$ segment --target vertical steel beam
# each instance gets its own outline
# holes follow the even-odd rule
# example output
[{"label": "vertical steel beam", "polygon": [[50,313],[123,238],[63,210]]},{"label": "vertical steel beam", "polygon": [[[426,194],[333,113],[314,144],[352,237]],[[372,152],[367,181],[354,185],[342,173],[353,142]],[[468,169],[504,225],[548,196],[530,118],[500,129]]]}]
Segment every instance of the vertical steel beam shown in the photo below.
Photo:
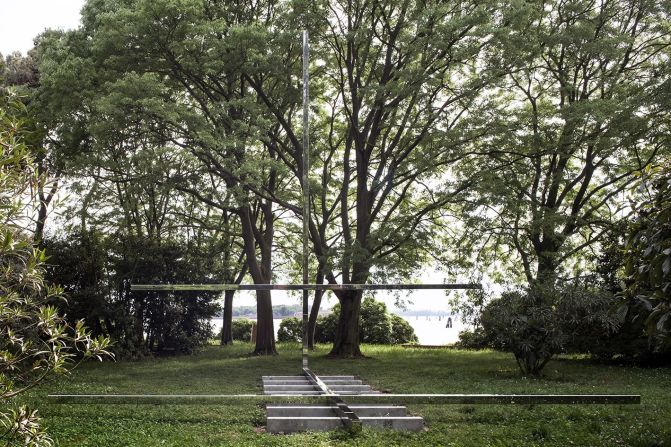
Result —
[{"label": "vertical steel beam", "polygon": [[[309,53],[308,31],[306,29],[303,33],[303,139],[302,174],[303,204],[303,225],[302,232],[303,254],[303,284],[309,283],[309,228],[310,206],[309,181],[309,75],[308,71]],[[308,315],[309,309],[308,305],[309,291],[304,289],[303,292],[303,336],[302,359],[302,368],[308,368]]]}]

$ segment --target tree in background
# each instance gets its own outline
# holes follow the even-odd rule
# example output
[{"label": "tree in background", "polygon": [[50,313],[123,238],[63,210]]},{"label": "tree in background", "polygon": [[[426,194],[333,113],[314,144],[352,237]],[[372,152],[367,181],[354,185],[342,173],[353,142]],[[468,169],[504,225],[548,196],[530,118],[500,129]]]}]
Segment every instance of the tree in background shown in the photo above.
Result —
[{"label": "tree in background", "polygon": [[[556,311],[564,304],[562,276],[584,270],[587,250],[597,250],[627,209],[622,198],[637,180],[637,173],[655,162],[668,143],[669,108],[665,105],[668,74],[667,52],[671,43],[668,32],[668,4],[644,0],[601,2],[574,0],[537,3],[510,2],[503,5],[487,60],[505,74],[491,91],[492,109],[478,117],[487,128],[486,136],[473,143],[480,156],[473,159],[474,164],[460,164],[464,178],[476,178],[471,199],[462,211],[468,231],[462,236],[463,244],[477,250],[476,264],[485,270],[489,264],[497,281],[526,282],[525,291],[505,294],[498,303],[492,302],[483,313],[498,337],[499,346],[514,352],[524,373],[538,374],[552,355],[562,350],[570,333],[560,323],[565,316]],[[581,295],[593,303],[575,303],[593,311],[603,301],[598,293]],[[580,316],[580,308],[567,309],[568,316]]]},{"label": "tree in background", "polygon": [[26,407],[14,408],[11,403],[14,397],[38,384],[51,374],[65,374],[81,359],[94,357],[100,359],[107,354],[109,340],[102,337],[92,338],[81,321],[70,326],[52,303],[63,299],[62,289],[44,281],[45,252],[33,246],[33,239],[25,215],[26,210],[37,206],[35,193],[38,183],[44,182],[32,160],[33,153],[24,142],[20,122],[16,118],[16,108],[22,114],[24,105],[3,94],[0,98],[0,241],[0,361],[0,438],[8,445],[41,446],[53,443],[40,426],[37,411]]},{"label": "tree in background", "polygon": [[[239,46],[245,42],[237,36],[237,28],[271,19],[275,9],[225,3],[136,1],[129,5],[103,1],[88,3],[83,10],[83,28],[66,34],[47,34],[43,40],[43,58],[41,66],[44,73],[43,96],[45,103],[52,103],[66,122],[80,124],[63,128],[82,128],[92,139],[99,154],[110,152],[102,140],[115,138],[114,129],[127,129],[115,144],[120,151],[148,140],[153,148],[179,150],[180,158],[190,160],[185,172],[178,160],[162,173],[173,178],[180,177],[191,178],[198,163],[207,176],[196,184],[173,183],[173,187],[197,200],[204,206],[236,214],[243,242],[241,247],[249,273],[255,283],[272,283],[272,260],[275,213],[272,202],[256,192],[264,189],[275,195],[290,189],[283,186],[281,171],[277,169],[277,154],[257,136],[278,127],[259,122],[261,117],[238,69]],[[257,291],[258,336],[255,354],[275,354],[270,291]],[[74,94],[65,99],[58,93],[74,90]],[[167,187],[167,178],[154,181]],[[123,189],[135,184],[123,182]]]},{"label": "tree in background", "polygon": [[572,0],[537,3],[511,2],[501,8],[500,27],[488,63],[498,65],[506,74],[492,93],[495,99],[489,112],[479,116],[489,131],[473,145],[482,154],[461,173],[467,178],[479,178],[472,191],[474,200],[463,211],[469,231],[463,239],[473,247],[486,247],[478,264],[504,266],[529,284],[539,281],[551,282],[574,267],[585,251],[603,239],[624,207],[620,198],[635,182],[637,172],[654,162],[658,154],[668,143],[668,109],[662,100],[669,67],[663,55],[669,46],[667,4],[648,0],[599,2]]},{"label": "tree in background", "polygon": [[33,234],[35,241],[42,241],[49,211],[59,189],[59,182],[60,170],[56,165],[48,130],[44,125],[41,106],[35,100],[39,85],[38,52],[33,48],[24,57],[18,51],[7,56],[0,66],[0,89],[9,88],[18,93],[22,103],[26,106],[26,110],[22,117],[23,121],[23,138],[34,153],[32,155],[39,177],[50,178],[49,182],[41,182],[37,184],[37,196],[39,200],[31,218],[34,222],[35,227]]}]

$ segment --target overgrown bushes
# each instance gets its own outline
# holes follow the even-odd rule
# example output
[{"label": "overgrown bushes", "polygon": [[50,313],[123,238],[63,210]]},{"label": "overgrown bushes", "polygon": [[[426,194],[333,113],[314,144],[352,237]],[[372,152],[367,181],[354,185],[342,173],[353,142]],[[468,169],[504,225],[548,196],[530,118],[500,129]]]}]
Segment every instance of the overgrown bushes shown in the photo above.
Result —
[{"label": "overgrown bushes", "polygon": [[95,334],[107,336],[114,342],[113,349],[117,357],[136,357],[152,353],[188,353],[208,342],[212,335],[209,321],[219,310],[217,292],[131,292],[131,283],[199,283],[207,276],[210,266],[202,260],[212,258],[198,247],[168,239],[157,241],[137,237],[112,235],[107,236],[90,230],[68,234],[64,238],[45,240],[44,245],[50,255],[46,276],[47,280],[63,285],[67,298],[67,315],[71,322],[82,318]]},{"label": "overgrown bushes", "polygon": [[[389,314],[386,305],[382,302],[367,297],[362,303],[360,317],[360,335],[362,343],[379,344],[400,344],[417,342],[418,340],[411,325],[405,319],[393,314]],[[315,341],[319,343],[333,343],[340,310],[339,304],[335,304],[330,314],[318,317],[315,330]],[[302,341],[302,322],[297,318],[291,317],[282,320],[278,334],[278,341]]]},{"label": "overgrown bushes", "polygon": [[483,310],[480,319],[482,326],[473,332],[460,334],[460,347],[482,348],[487,347],[513,353],[523,374],[539,375],[546,364],[555,355],[562,352],[575,352],[588,353],[603,357],[612,356],[615,346],[608,340],[620,330],[622,321],[621,316],[614,311],[615,298],[612,294],[588,287],[580,282],[561,286],[543,286],[537,285],[524,290],[510,291],[503,293],[500,298],[491,301]]}]

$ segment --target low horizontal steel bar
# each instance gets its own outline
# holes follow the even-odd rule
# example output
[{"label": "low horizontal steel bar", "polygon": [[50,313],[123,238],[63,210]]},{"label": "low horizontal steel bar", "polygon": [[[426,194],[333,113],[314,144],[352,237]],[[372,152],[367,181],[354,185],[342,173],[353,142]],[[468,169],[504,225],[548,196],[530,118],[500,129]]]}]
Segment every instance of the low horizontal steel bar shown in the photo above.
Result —
[{"label": "low horizontal steel bar", "polygon": [[79,404],[184,404],[188,405],[199,404],[224,405],[244,401],[250,401],[270,403],[285,402],[329,402],[336,398],[341,399],[349,404],[364,403],[432,404],[444,405],[459,404],[485,404],[520,405],[543,404],[555,405],[574,404],[609,404],[620,405],[641,404],[641,395],[610,395],[604,394],[582,395],[502,394],[368,394],[346,395],[339,394],[323,395],[295,395],[291,394],[273,395],[243,394],[53,394],[48,396],[49,400],[56,403]]},{"label": "low horizontal steel bar", "polygon": [[432,289],[441,290],[474,289],[482,289],[481,284],[465,283],[450,283],[446,284],[135,284],[131,285],[131,291],[215,291],[238,290],[334,290],[338,291],[345,290],[421,290]]}]

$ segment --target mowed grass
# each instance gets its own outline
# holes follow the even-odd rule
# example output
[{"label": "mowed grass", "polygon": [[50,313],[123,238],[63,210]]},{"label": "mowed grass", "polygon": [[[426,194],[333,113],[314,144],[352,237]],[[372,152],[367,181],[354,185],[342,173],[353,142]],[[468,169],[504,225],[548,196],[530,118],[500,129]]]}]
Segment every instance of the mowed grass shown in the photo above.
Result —
[{"label": "mowed grass", "polygon": [[272,357],[249,357],[252,345],[240,343],[230,347],[211,346],[192,356],[84,364],[67,379],[56,380],[33,391],[22,399],[38,407],[44,423],[58,446],[206,446],[257,445],[268,446],[367,445],[394,446],[424,445],[465,446],[671,446],[671,370],[667,368],[652,369],[596,364],[579,358],[561,358],[548,363],[543,379],[528,379],[521,376],[511,355],[489,351],[477,352],[450,350],[412,350],[399,347],[364,346],[365,360],[334,360],[325,357],[329,346],[320,346],[311,356],[311,368],[319,374],[355,374],[379,390],[401,393],[603,393],[642,394],[642,405],[544,405],[526,406],[482,405],[409,405],[410,412],[425,417],[426,429],[418,433],[365,430],[354,436],[342,431],[280,435],[264,433],[265,413],[262,404],[247,402],[225,405],[70,405],[50,403],[45,396],[50,393],[262,393],[261,376],[299,374],[300,353],[298,344],[279,345],[280,355]]}]

